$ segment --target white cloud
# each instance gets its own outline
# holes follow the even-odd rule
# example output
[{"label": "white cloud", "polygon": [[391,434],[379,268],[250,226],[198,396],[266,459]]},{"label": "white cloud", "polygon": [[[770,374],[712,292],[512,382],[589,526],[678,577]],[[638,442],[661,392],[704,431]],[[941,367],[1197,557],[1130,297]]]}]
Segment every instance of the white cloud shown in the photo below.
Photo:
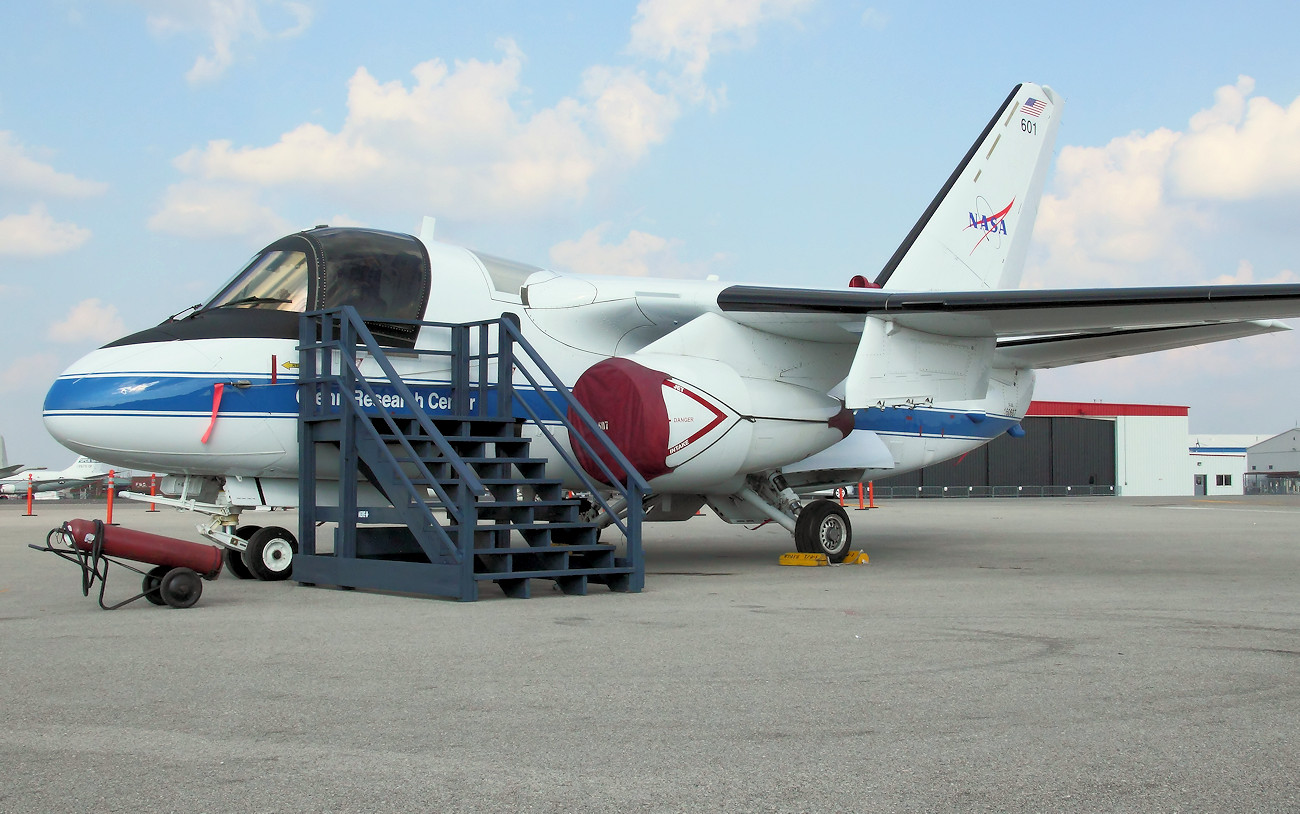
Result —
[{"label": "white cloud", "polygon": [[567,97],[530,115],[517,110],[524,57],[512,41],[498,43],[503,53],[499,61],[459,60],[452,68],[435,58],[412,69],[413,84],[382,82],[360,67],[348,83],[348,117],[337,133],[315,124],[301,124],[270,146],[237,148],[227,141],[215,141],[179,156],[175,165],[186,174],[211,181],[261,187],[284,186],[370,202],[391,208],[454,212],[463,218],[541,213],[558,204],[581,200],[597,172],[618,170],[639,159],[650,146],[662,142],[680,111],[674,98],[654,91],[643,77],[629,70],[591,68],[584,75],[582,100]]},{"label": "white cloud", "polygon": [[80,302],[72,306],[64,319],[51,325],[47,335],[53,341],[63,343],[104,342],[121,336],[126,332],[124,324],[115,306],[103,303],[99,300],[92,298]]},{"label": "white cloud", "polygon": [[38,353],[25,354],[0,371],[0,393],[31,392],[46,388],[57,377],[60,366],[58,358],[54,353]]},{"label": "white cloud", "polygon": [[71,174],[57,171],[51,166],[32,157],[27,149],[17,141],[11,132],[0,130],[0,188],[60,197],[81,198],[102,194],[107,188],[107,184],[81,179]]},{"label": "white cloud", "polygon": [[[306,3],[283,0],[135,0],[148,11],[147,26],[156,36],[166,36],[197,32],[211,41],[211,51],[198,57],[186,77],[192,84],[216,79],[234,62],[235,48],[241,41],[292,37],[301,34],[311,23],[313,11]],[[282,18],[285,22],[278,30],[270,31],[263,22],[264,15]]]},{"label": "white cloud", "polygon": [[614,244],[603,242],[610,225],[606,223],[585,232],[578,240],[562,242],[552,247],[549,254],[551,263],[559,269],[590,275],[672,277],[683,278],[703,278],[709,273],[711,262],[724,261],[723,255],[717,255],[710,261],[683,261],[677,256],[683,241],[658,236],[635,230],[630,230],[621,243]]},{"label": "white cloud", "polygon": [[1056,165],[1054,192],[1043,197],[1035,227],[1035,239],[1049,247],[1051,269],[1058,285],[1078,285],[1084,282],[1123,284],[1135,266],[1176,251],[1175,237],[1200,223],[1201,215],[1192,205],[1171,203],[1166,192],[1166,175],[1170,154],[1181,135],[1165,128],[1150,134],[1136,133],[1114,139],[1103,148],[1066,146],[1060,150]]},{"label": "white cloud", "polygon": [[[194,184],[263,189],[281,188],[292,194],[308,194],[334,208],[340,202],[388,210],[454,213],[463,220],[545,217],[583,200],[596,180],[625,171],[666,138],[685,107],[721,97],[702,90],[701,75],[712,51],[748,40],[762,21],[788,17],[812,0],[714,0],[702,4],[665,0],[643,0],[632,33],[629,51],[673,63],[653,77],[636,67],[595,65],[583,71],[577,91],[541,108],[534,107],[522,80],[525,56],[511,39],[498,42],[499,59],[447,62],[434,58],[413,67],[410,81],[384,81],[359,66],[347,84],[347,117],[336,131],[312,122],[297,125],[266,146],[241,146],[217,139],[178,156],[174,165]],[[181,211],[194,194],[172,189],[162,210],[150,224],[155,228],[181,232]]]},{"label": "white cloud", "polygon": [[148,221],[149,228],[155,231],[192,238],[233,237],[248,237],[268,240],[291,230],[290,224],[257,200],[256,189],[238,186],[186,182],[169,188],[161,208]]},{"label": "white cloud", "polygon": [[680,105],[672,96],[658,93],[649,86],[644,76],[627,69],[618,69],[596,66],[587,70],[583,77],[584,96],[592,100],[590,104],[592,118],[605,135],[610,146],[633,160],[639,159],[649,147],[664,141],[673,123],[680,114]]},{"label": "white cloud", "polygon": [[47,256],[68,252],[80,247],[90,238],[91,232],[74,224],[56,221],[47,211],[43,204],[34,204],[25,215],[11,215],[0,219],[0,256],[8,255],[32,257]]},{"label": "white cloud", "polygon": [[748,46],[752,41],[760,24],[770,20],[788,19],[811,4],[812,0],[641,0],[631,32],[630,51],[669,64],[679,65],[685,78],[698,78],[703,75],[713,54],[733,48]]},{"label": "white cloud", "polygon": [[1263,97],[1248,98],[1254,89],[1254,80],[1243,75],[1235,85],[1222,87],[1216,93],[1215,106],[1192,117],[1188,131],[1178,143],[1169,168],[1171,180],[1178,191],[1189,197],[1235,201],[1300,192],[1300,97],[1285,107]]},{"label": "white cloud", "polygon": [[864,27],[879,31],[884,30],[888,25],[890,18],[887,13],[873,7],[869,7],[863,13],[861,17],[861,22]]},{"label": "white cloud", "polygon": [[1288,269],[1284,269],[1273,275],[1264,279],[1256,279],[1253,264],[1249,261],[1244,259],[1239,262],[1235,273],[1221,275],[1212,280],[1210,284],[1221,285],[1274,284],[1300,282],[1300,276]]},{"label": "white cloud", "polygon": [[1242,76],[1235,85],[1218,88],[1213,106],[1192,116],[1186,131],[1166,129],[1117,137],[1103,147],[1063,146],[1057,161],[1052,193],[1044,196],[1034,236],[1046,257],[1026,270],[1026,280],[1035,285],[1072,286],[1103,284],[1201,283],[1215,274],[1204,240],[1223,240],[1213,226],[1226,221],[1227,207],[1255,200],[1300,196],[1300,98],[1285,108],[1263,97],[1250,98],[1254,81]]}]

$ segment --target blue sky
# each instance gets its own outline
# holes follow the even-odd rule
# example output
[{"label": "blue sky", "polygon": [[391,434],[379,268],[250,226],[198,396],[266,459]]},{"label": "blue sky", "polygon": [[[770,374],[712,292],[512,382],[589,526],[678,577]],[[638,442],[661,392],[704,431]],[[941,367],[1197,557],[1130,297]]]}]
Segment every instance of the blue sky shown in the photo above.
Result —
[{"label": "blue sky", "polygon": [[[1300,62],[1294,47],[1300,7],[1292,3],[1188,4],[873,3],[818,0],[645,0],[641,3],[391,2],[365,4],[319,0],[51,0],[5,4],[0,22],[0,290],[10,328],[0,367],[0,428],[13,461],[62,466],[71,456],[44,433],[39,410],[50,381],[83,352],[205,299],[263,245],[282,234],[324,222],[416,231],[422,214],[435,215],[440,239],[559,269],[841,287],[853,274],[877,272],[1015,82],[1049,83],[1067,102],[1025,284],[1034,288],[1300,280],[1294,223],[1300,215]],[[1277,335],[1041,374],[1038,398],[1188,404],[1193,431],[1273,434],[1300,424],[1299,339]]]}]

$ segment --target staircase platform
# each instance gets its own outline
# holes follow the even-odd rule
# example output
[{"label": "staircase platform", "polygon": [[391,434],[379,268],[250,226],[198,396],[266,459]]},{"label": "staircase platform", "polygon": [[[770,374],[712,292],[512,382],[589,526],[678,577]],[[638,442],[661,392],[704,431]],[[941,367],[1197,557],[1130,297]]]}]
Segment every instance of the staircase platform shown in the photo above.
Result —
[{"label": "staircase platform", "polygon": [[[440,355],[452,358],[451,413],[428,414],[351,307],[305,314],[300,327],[300,472],[316,471],[319,460],[335,460],[340,474],[337,505],[319,506],[315,489],[304,486],[300,508],[300,551],[294,558],[294,580],[314,584],[475,600],[481,583],[494,582],[510,597],[530,597],[532,580],[549,580],[564,594],[585,595],[592,583],[617,591],[640,591],[645,581],[640,540],[641,508],[648,486],[593,421],[580,428],[568,421],[572,395],[525,341],[511,318],[468,326],[417,323],[450,330],[448,348],[402,349],[401,356]],[[559,419],[572,437],[596,452],[588,438],[605,445],[600,451],[629,473],[621,484],[608,470],[599,482],[561,451],[588,498],[572,494],[563,480],[547,475],[548,460],[530,456],[524,423]],[[592,499],[610,510],[602,492],[627,504],[627,517],[612,517],[624,540],[620,546],[599,542],[601,523],[582,518]],[[561,400],[550,414],[539,416],[526,400],[514,396],[516,369],[531,383],[546,381],[546,396]],[[317,523],[335,524],[334,550],[318,553],[315,545]],[[387,500],[382,505],[360,505],[357,484],[366,483]],[[400,396],[401,413],[384,407],[374,388]],[[470,370],[497,372],[491,381],[471,376]],[[381,371],[362,370],[358,359],[364,356]],[[496,329],[489,342],[486,325]]]}]

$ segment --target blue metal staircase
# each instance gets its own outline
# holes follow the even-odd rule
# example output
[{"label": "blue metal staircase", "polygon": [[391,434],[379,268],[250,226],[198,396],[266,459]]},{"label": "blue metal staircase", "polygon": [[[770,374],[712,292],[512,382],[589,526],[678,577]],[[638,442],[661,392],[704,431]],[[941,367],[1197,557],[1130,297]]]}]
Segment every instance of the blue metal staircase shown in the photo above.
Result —
[{"label": "blue metal staircase", "polygon": [[[476,600],[481,582],[496,582],[509,597],[529,597],[533,579],[552,580],[564,594],[584,594],[593,582],[617,591],[641,591],[645,582],[640,533],[648,485],[521,335],[515,316],[467,324],[400,322],[427,336],[446,337],[445,347],[396,350],[381,348],[353,307],[304,313],[300,324],[299,415],[300,469],[299,547],[292,576],[298,582]],[[535,426],[586,488],[579,490],[605,513],[625,538],[622,546],[600,543],[598,523],[582,519],[583,500],[547,471],[546,458],[530,457],[530,439],[523,431],[528,422]],[[442,357],[451,381],[405,380],[393,365],[394,358]],[[603,470],[601,480],[594,478],[575,460],[568,443],[579,444]],[[335,524],[332,552],[317,551],[317,525]],[[331,472],[330,480],[310,477],[315,472]],[[326,490],[336,470],[337,492]]]}]

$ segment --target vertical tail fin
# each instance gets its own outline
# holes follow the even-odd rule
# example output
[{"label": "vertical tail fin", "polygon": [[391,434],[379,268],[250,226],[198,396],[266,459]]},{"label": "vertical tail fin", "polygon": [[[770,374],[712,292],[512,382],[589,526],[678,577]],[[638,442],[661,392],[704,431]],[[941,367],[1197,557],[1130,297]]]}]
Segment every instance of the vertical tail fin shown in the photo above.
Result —
[{"label": "vertical tail fin", "polygon": [[970,290],[1018,287],[1051,156],[1063,103],[1049,87],[1026,83],[1017,85],[878,276],[875,284],[899,290]]},{"label": "vertical tail fin", "polygon": [[0,470],[6,469],[8,466],[7,454],[3,437],[0,435]]}]

